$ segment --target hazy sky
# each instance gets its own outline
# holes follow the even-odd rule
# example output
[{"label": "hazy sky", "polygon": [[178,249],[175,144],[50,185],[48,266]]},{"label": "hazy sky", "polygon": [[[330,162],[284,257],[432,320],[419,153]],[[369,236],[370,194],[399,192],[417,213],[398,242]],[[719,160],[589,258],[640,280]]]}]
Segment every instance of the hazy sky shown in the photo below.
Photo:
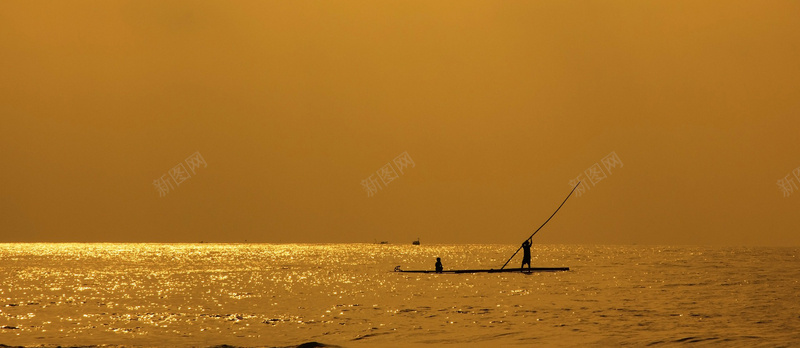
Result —
[{"label": "hazy sky", "polygon": [[[614,151],[622,163],[580,196],[574,196],[535,239],[535,243],[800,245],[800,189],[785,196],[776,183],[800,166],[800,2],[783,1],[136,1],[3,1],[0,10],[0,242],[36,241],[273,242],[410,242],[420,236],[423,243],[519,243],[541,224],[571,190],[570,181]],[[161,196],[153,182],[164,175],[198,151],[206,161],[191,177]],[[396,178],[369,197],[361,183],[397,157],[406,152],[414,162]]]}]

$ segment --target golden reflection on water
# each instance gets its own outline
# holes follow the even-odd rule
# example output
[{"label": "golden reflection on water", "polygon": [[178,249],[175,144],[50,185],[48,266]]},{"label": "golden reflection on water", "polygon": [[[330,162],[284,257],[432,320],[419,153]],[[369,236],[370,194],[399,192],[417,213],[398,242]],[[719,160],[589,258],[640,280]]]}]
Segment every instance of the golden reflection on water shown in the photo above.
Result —
[{"label": "golden reflection on water", "polygon": [[[0,293],[0,342],[7,344],[69,344],[288,345],[314,340],[332,343],[416,342],[420,343],[494,341],[513,343],[525,339],[552,340],[579,331],[588,342],[613,334],[625,338],[627,343],[653,343],[652,332],[679,335],[690,327],[723,333],[736,329],[737,335],[761,335],[765,327],[793,339],[800,320],[783,309],[798,307],[800,289],[794,249],[755,249],[634,247],[536,246],[534,263],[543,266],[570,266],[573,272],[539,274],[474,274],[454,275],[408,274],[390,272],[397,264],[406,269],[431,269],[436,257],[442,257],[446,268],[488,268],[500,266],[516,246],[490,245],[446,245],[432,246],[349,244],[326,245],[204,244],[1,244],[2,267]],[[738,317],[741,312],[762,323],[760,327]]]}]

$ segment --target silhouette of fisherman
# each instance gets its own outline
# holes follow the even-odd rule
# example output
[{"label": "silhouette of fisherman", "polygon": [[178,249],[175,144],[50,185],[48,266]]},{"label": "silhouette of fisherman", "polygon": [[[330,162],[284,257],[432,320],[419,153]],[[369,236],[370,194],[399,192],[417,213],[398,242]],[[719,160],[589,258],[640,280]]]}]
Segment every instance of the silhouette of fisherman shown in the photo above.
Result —
[{"label": "silhouette of fisherman", "polygon": [[435,265],[435,272],[438,273],[442,273],[443,269],[443,264],[442,266],[441,260],[438,256],[436,260],[438,260],[437,261]]},{"label": "silhouette of fisherman", "polygon": [[523,253],[523,257],[522,261],[521,268],[524,268],[525,264],[527,264],[529,269],[531,268],[531,250],[530,250],[532,243],[531,239],[529,239],[522,243]]}]

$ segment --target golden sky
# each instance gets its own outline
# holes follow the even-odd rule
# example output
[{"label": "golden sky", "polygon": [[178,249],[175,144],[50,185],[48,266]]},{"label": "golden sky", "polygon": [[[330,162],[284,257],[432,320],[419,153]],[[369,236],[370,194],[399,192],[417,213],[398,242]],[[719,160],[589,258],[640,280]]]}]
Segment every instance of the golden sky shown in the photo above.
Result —
[{"label": "golden sky", "polygon": [[[580,196],[574,196],[535,239],[535,243],[634,244],[800,245],[800,189],[785,196],[776,183],[800,166],[800,2],[789,1],[136,1],[5,1],[0,4],[0,182],[0,242],[40,241],[267,242],[410,242],[420,236],[423,243],[519,243],[550,215],[571,189],[569,182],[614,151],[622,163]],[[198,151],[208,164],[162,197],[153,182]],[[405,151],[415,163],[370,197],[360,184]]]}]

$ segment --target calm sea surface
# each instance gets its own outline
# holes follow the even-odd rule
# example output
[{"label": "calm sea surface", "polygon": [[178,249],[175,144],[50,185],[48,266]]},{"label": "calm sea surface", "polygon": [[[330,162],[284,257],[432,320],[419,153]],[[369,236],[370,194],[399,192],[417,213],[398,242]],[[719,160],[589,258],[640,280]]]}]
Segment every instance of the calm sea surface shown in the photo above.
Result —
[{"label": "calm sea surface", "polygon": [[[526,274],[407,274],[391,272],[399,264],[404,269],[432,269],[437,256],[442,258],[445,268],[499,268],[518,246],[495,245],[251,244],[0,244],[0,345],[49,345],[209,346],[225,344],[237,346],[289,346],[311,341],[348,347],[437,345],[468,346],[647,346],[705,345],[722,346],[800,346],[800,248],[764,248],[534,245],[534,267],[569,266],[570,272]],[[509,265],[519,267],[519,257]]]}]

